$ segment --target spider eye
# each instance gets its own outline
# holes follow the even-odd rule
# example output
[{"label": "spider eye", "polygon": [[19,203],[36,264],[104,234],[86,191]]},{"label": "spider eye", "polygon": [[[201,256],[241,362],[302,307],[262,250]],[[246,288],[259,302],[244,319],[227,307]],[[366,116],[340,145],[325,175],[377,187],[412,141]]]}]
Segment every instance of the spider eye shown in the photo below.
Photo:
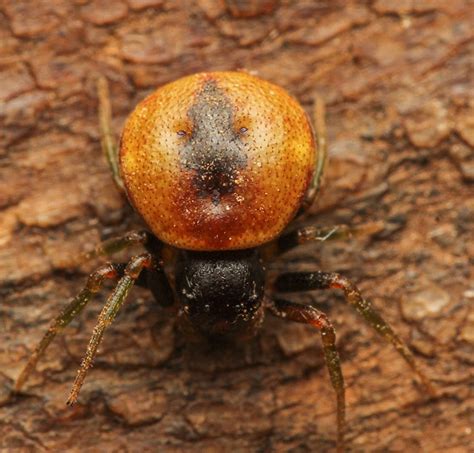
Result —
[{"label": "spider eye", "polygon": [[241,134],[242,134],[248,131],[248,128],[244,127],[241,127],[239,131]]},{"label": "spider eye", "polygon": [[179,130],[177,133],[178,136],[182,137],[187,135],[185,131],[183,130]]}]

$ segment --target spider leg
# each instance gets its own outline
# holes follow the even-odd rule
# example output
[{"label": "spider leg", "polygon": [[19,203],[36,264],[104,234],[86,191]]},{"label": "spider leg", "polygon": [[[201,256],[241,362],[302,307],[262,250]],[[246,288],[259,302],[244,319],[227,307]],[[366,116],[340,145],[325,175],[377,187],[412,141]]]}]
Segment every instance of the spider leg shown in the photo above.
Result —
[{"label": "spider leg", "polygon": [[281,292],[286,292],[303,291],[321,289],[342,289],[346,299],[375,331],[393,345],[398,352],[413,370],[418,377],[429,394],[433,395],[437,394],[431,382],[423,372],[419,368],[412,353],[406,345],[393,330],[390,326],[372,306],[371,303],[363,298],[358,288],[346,278],[336,273],[319,272],[306,272],[284,273],[277,277],[274,286],[276,291]]},{"label": "spider leg", "polygon": [[[108,239],[99,244],[96,248],[86,253],[84,257],[87,260],[101,256],[109,256],[135,245],[142,245],[151,253],[155,256],[162,258],[164,244],[152,234],[144,229],[137,231],[131,231],[121,236]],[[152,267],[141,274],[139,278],[134,284],[149,289],[159,304],[163,306],[170,306],[173,302],[173,293],[167,277],[164,271],[162,264],[158,260],[154,260]],[[122,274],[126,266],[122,264],[116,266],[122,266]]]},{"label": "spider leg", "polygon": [[265,299],[265,307],[275,316],[297,322],[308,324],[320,330],[326,364],[329,372],[332,385],[336,393],[337,403],[337,448],[338,452],[343,452],[345,425],[345,394],[343,374],[341,369],[339,356],[335,344],[336,340],[335,331],[332,325],[324,313],[311,306],[307,306],[280,299],[273,300]]},{"label": "spider leg", "polygon": [[71,301],[56,318],[52,323],[30,357],[27,363],[17,379],[15,387],[16,391],[20,391],[28,377],[35,368],[38,361],[54,338],[59,333],[83,310],[94,294],[98,292],[102,286],[105,279],[114,279],[119,277],[122,272],[119,265],[115,265],[111,263],[107,263],[100,267],[90,275],[85,286],[79,294],[74,298]]},{"label": "spider leg", "polygon": [[123,181],[120,175],[118,157],[118,150],[113,135],[111,125],[111,110],[109,90],[107,79],[102,76],[97,79],[97,90],[99,102],[99,118],[101,141],[102,148],[112,173],[113,179],[117,187],[122,192],[126,191],[125,190]]},{"label": "spider leg", "polygon": [[85,254],[84,258],[87,260],[102,256],[109,256],[119,252],[135,245],[142,245],[146,247],[155,242],[160,242],[152,234],[145,230],[140,230],[138,231],[131,231],[119,236],[108,239],[102,242],[95,248]]},{"label": "spider leg", "polygon": [[139,277],[142,269],[152,267],[153,259],[150,253],[145,253],[132,258],[125,269],[124,274],[120,279],[99,315],[98,321],[94,329],[85,355],[79,369],[67,402],[67,404],[74,404],[81,388],[88,370],[92,363],[105,330],[112,322],[125,300],[131,288]]},{"label": "spider leg", "polygon": [[374,234],[383,230],[384,226],[384,222],[378,221],[352,227],[347,225],[337,225],[329,227],[323,227],[313,226],[303,227],[280,236],[275,242],[276,251],[278,255],[286,252],[297,246],[310,242],[324,242],[330,240],[346,240],[355,237],[366,236]]},{"label": "spider leg", "polygon": [[159,261],[154,259],[151,268],[144,270],[134,284],[149,289],[157,302],[163,307],[169,307],[173,305],[174,301],[174,296],[173,291],[162,265]]},{"label": "spider leg", "polygon": [[310,242],[323,242],[331,240],[346,240],[355,237],[366,236],[378,233],[384,229],[384,222],[379,221],[369,223],[352,227],[347,225],[337,225],[328,227],[312,226],[302,227],[284,234],[273,241],[266,245],[262,246],[261,252],[269,261],[292,249],[300,245]]},{"label": "spider leg", "polygon": [[314,173],[311,181],[306,193],[299,211],[297,215],[299,216],[307,212],[313,203],[320,189],[323,175],[327,158],[327,136],[325,120],[325,108],[323,100],[321,98],[317,97],[314,103],[313,116],[312,120],[315,131],[316,139]]}]

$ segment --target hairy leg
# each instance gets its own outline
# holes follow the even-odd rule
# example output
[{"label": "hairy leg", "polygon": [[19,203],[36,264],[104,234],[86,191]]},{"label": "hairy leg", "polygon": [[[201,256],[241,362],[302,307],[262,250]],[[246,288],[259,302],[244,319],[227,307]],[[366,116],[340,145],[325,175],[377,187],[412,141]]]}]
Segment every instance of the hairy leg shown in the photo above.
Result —
[{"label": "hairy leg", "polygon": [[314,103],[313,118],[313,124],[316,136],[315,163],[313,176],[299,211],[297,215],[302,215],[310,208],[319,192],[327,158],[327,136],[325,120],[325,110],[324,103],[321,98],[317,97]]},{"label": "hairy leg", "polygon": [[68,400],[66,404],[73,404],[75,403],[87,373],[94,359],[99,345],[102,339],[105,329],[111,324],[125,300],[130,290],[144,268],[152,267],[153,259],[150,253],[145,253],[132,258],[125,269],[124,274],[117,284],[112,294],[108,299],[99,316],[97,324],[93,331],[86,353],[79,369]]},{"label": "hairy leg", "polygon": [[[151,233],[145,230],[131,231],[121,236],[109,239],[101,243],[94,249],[84,255],[86,260],[102,256],[107,256],[112,255],[135,245],[142,245],[155,257],[166,260],[162,253],[164,244]],[[154,297],[159,304],[163,306],[169,306],[173,304],[173,294],[171,286],[165,273],[161,262],[155,259],[151,268],[144,270],[135,284],[142,287],[150,289]],[[124,272],[126,265],[120,263],[119,266]]]},{"label": "hairy leg", "polygon": [[336,393],[337,403],[337,448],[338,452],[342,452],[344,448],[345,414],[345,397],[344,382],[340,364],[339,356],[335,344],[336,340],[335,331],[332,325],[325,314],[313,307],[290,302],[280,299],[271,300],[265,298],[265,307],[274,315],[284,319],[288,319],[292,321],[308,324],[320,330],[326,364],[329,372],[332,385]]},{"label": "hairy leg", "polygon": [[109,256],[119,252],[135,245],[142,245],[146,247],[153,242],[160,242],[152,234],[145,230],[140,230],[138,231],[130,231],[120,236],[108,239],[99,244],[97,247],[85,254],[85,259],[87,260],[102,256]]},{"label": "hairy leg", "polygon": [[287,292],[304,291],[320,289],[342,289],[346,299],[375,331],[392,344],[399,353],[417,375],[429,394],[435,395],[436,393],[432,383],[427,377],[419,368],[413,355],[406,345],[393,330],[390,326],[372,306],[371,303],[363,298],[359,290],[354,284],[344,277],[336,273],[319,272],[306,272],[284,273],[277,277],[274,283],[274,289],[278,292]]},{"label": "hairy leg", "polygon": [[[16,391],[20,391],[30,375],[34,370],[37,363],[48,347],[54,339],[73,319],[79,315],[91,299],[102,287],[105,279],[117,279],[124,276],[127,268],[127,264],[121,263],[116,264],[110,263],[106,263],[100,267],[90,275],[85,286],[77,296],[72,299],[69,303],[51,324],[41,340],[37,346],[17,379],[15,386]],[[173,295],[171,287],[165,274],[160,262],[155,258],[150,267],[140,274],[135,283],[138,286],[149,289],[158,303],[163,306],[169,306],[173,304]]]},{"label": "hairy leg", "polygon": [[302,227],[284,234],[268,244],[262,246],[261,251],[262,255],[268,260],[272,260],[300,245],[310,242],[322,242],[336,240],[346,240],[354,237],[367,236],[383,231],[385,225],[383,221],[379,221],[352,227],[347,225],[338,225],[327,227],[314,226]]},{"label": "hairy leg", "polygon": [[346,240],[354,237],[367,236],[383,231],[384,223],[380,221],[351,227],[347,225],[339,225],[328,227],[309,226],[300,228],[296,230],[285,234],[276,240],[276,250],[278,255],[286,252],[297,246],[310,242],[324,242],[330,240]]},{"label": "hairy leg", "polygon": [[121,192],[125,192],[124,184],[120,175],[118,157],[118,150],[114,140],[111,125],[111,110],[109,90],[107,79],[102,76],[97,79],[97,90],[99,102],[99,118],[102,149],[112,172],[113,179],[116,185]]},{"label": "hairy leg", "polygon": [[117,279],[122,273],[120,267],[111,263],[108,263],[103,265],[90,275],[84,288],[64,309],[60,314],[52,323],[32,354],[17,380],[15,385],[16,391],[20,391],[28,377],[35,368],[38,361],[54,338],[59,333],[83,310],[94,294],[98,292],[102,286],[105,279]]}]

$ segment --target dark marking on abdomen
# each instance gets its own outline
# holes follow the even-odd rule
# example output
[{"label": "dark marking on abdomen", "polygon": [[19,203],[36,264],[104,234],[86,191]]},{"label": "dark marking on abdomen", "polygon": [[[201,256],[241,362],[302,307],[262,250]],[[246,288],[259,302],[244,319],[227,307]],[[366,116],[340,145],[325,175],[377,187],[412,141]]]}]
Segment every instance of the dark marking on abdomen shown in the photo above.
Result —
[{"label": "dark marking on abdomen", "polygon": [[198,197],[205,198],[209,197],[215,205],[219,204],[222,197],[234,192],[238,183],[239,171],[245,168],[247,161],[245,146],[234,126],[232,104],[222,91],[218,87],[214,80],[207,80],[198,94],[188,112],[188,116],[192,123],[192,133],[183,146],[180,156],[181,165],[185,168],[194,172],[192,182]]}]

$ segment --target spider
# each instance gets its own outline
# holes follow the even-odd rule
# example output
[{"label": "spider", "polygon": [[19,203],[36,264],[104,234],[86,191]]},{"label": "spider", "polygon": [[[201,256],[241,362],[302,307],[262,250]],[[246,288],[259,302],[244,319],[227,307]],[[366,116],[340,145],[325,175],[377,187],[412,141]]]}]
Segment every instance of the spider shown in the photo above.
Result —
[{"label": "spider", "polygon": [[[99,112],[102,146],[110,166],[115,183],[126,195],[149,229],[106,240],[89,254],[89,258],[111,254],[140,243],[146,251],[131,258],[127,264],[105,263],[90,275],[84,288],[53,322],[33,353],[17,380],[16,387],[18,392],[54,337],[78,315],[107,279],[119,280],[101,312],[67,402],[74,404],[106,329],[114,319],[133,285],[149,288],[159,305],[176,305],[178,326],[190,337],[209,338],[218,341],[229,338],[239,341],[254,335],[262,324],[266,312],[281,318],[310,325],[320,331],[325,359],[336,396],[338,450],[343,451],[345,424],[345,392],[334,328],[325,314],[312,306],[295,303],[282,298],[281,294],[289,292],[334,289],[342,290],[346,299],[375,331],[393,345],[431,394],[434,387],[417,365],[409,349],[353,283],[341,275],[331,272],[288,272],[269,279],[264,266],[289,250],[308,242],[344,238],[364,232],[364,227],[352,228],[345,226],[326,228],[311,226],[288,231],[287,227],[290,222],[306,212],[319,193],[327,153],[323,102],[315,101],[314,132],[309,119],[298,102],[280,87],[243,72],[208,72],[185,77],[159,88],[140,103],[127,119],[118,149],[114,144],[111,128],[111,111],[106,78],[98,79]],[[164,267],[174,268],[171,276]]]}]

